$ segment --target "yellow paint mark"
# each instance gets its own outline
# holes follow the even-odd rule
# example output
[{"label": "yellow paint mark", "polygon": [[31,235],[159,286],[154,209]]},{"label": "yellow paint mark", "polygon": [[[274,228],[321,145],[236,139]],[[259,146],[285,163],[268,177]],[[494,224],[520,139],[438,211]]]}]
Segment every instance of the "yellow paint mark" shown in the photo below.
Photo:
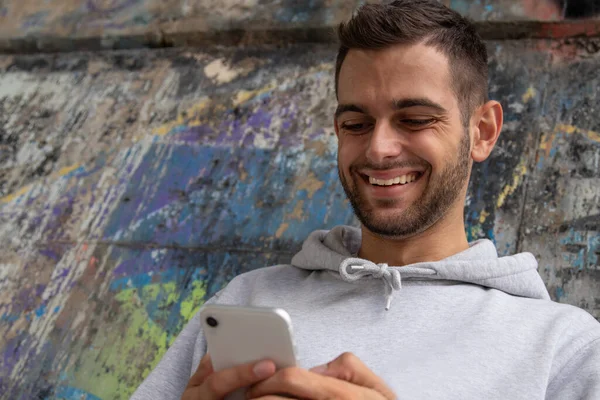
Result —
[{"label": "yellow paint mark", "polygon": [[204,302],[204,298],[206,294],[206,287],[204,281],[194,281],[192,284],[191,296],[181,301],[180,310],[180,314],[185,322],[189,321],[199,311],[201,307]]},{"label": "yellow paint mark", "polygon": [[66,167],[64,167],[58,171],[58,175],[60,176],[64,176],[77,169],[80,167],[80,164],[76,164]]},{"label": "yellow paint mark", "polygon": [[565,135],[578,134],[584,136],[588,139],[596,142],[600,143],[600,133],[594,131],[581,129],[571,125],[563,124],[558,124],[552,133],[543,133],[539,146],[541,150],[545,151],[545,156],[549,157],[554,141],[559,134],[567,134]]},{"label": "yellow paint mark", "polygon": [[[183,112],[178,115],[176,120],[165,124],[154,129],[153,133],[159,136],[163,136],[169,133],[175,127],[183,125],[187,122],[189,124],[197,124],[191,126],[196,126],[200,124],[199,120],[197,115],[206,109],[210,102],[210,99],[204,99],[196,104],[195,104]],[[189,119],[192,117],[196,117],[190,122]]]},{"label": "yellow paint mark", "polygon": [[303,220],[304,217],[303,212],[304,201],[303,200],[299,200],[296,205],[290,216],[291,219],[302,220]]},{"label": "yellow paint mark", "polygon": [[485,210],[483,210],[480,215],[479,219],[479,223],[483,224],[488,216],[491,214]]},{"label": "yellow paint mark", "polygon": [[549,146],[552,141],[551,137],[553,136],[553,135],[546,133],[544,133],[541,138],[540,146],[539,146],[541,150],[549,150]]},{"label": "yellow paint mark", "polygon": [[600,142],[600,133],[594,131],[581,129],[570,125],[560,124],[556,126],[555,132],[563,132],[567,134],[574,134],[574,133],[582,135],[595,142]]},{"label": "yellow paint mark", "polygon": [[476,239],[484,236],[483,234],[483,230],[481,226],[482,225],[475,225],[470,228],[471,238]]},{"label": "yellow paint mark", "polygon": [[285,231],[289,228],[289,224],[288,223],[284,223],[282,224],[281,224],[277,231],[276,230],[275,236],[277,239],[281,238]]},{"label": "yellow paint mark", "polygon": [[[207,98],[179,115],[176,120],[162,125],[154,129],[153,133],[159,136],[163,136],[169,133],[174,128],[185,124],[187,126],[197,126],[203,123],[199,118],[198,114],[205,110],[211,101]],[[238,92],[233,100],[233,107],[238,106],[256,97],[274,90],[278,85],[275,79],[268,84],[258,89],[254,90],[242,90]],[[317,68],[311,69],[307,75],[313,74],[322,71],[331,69],[331,64],[320,64]],[[227,110],[224,104],[216,104],[213,111],[216,113]],[[293,78],[296,80],[300,79],[302,76]]]},{"label": "yellow paint mark", "polygon": [[328,149],[328,147],[326,143],[320,140],[316,140],[310,141],[306,140],[305,139],[304,144],[305,149],[311,149],[315,151],[316,155],[320,156],[324,156],[326,152]]},{"label": "yellow paint mark", "polygon": [[297,191],[306,190],[308,194],[308,198],[310,199],[314,196],[315,192],[322,188],[324,186],[324,182],[318,180],[313,172],[310,172],[306,178],[299,183]]},{"label": "yellow paint mark", "polygon": [[243,163],[240,162],[239,166],[238,164],[238,170],[239,178],[241,182],[245,182],[248,176],[248,173],[244,167]]},{"label": "yellow paint mark", "polygon": [[522,97],[522,102],[525,103],[529,102],[532,99],[537,95],[537,93],[536,89],[530,86]]},{"label": "yellow paint mark", "polygon": [[1,198],[0,199],[0,203],[9,203],[11,202],[20,196],[26,193],[30,190],[32,185],[28,185],[19,189],[15,192],[7,195]]},{"label": "yellow paint mark", "polygon": [[[0,203],[9,203],[13,201],[19,197],[27,193],[32,187],[32,185],[27,185],[20,188],[16,191],[1,198],[0,199]],[[50,176],[50,179],[56,179],[66,175],[80,167],[80,164],[75,164],[70,166],[62,168],[58,171]]]},{"label": "yellow paint mark", "polygon": [[505,186],[502,192],[499,196],[497,202],[497,207],[499,208],[503,205],[507,198],[509,196],[513,194],[520,184],[527,172],[527,168],[523,159],[517,167],[514,176],[513,174],[513,179],[512,183]]},{"label": "yellow paint mark", "polygon": [[250,91],[242,90],[238,92],[236,97],[233,102],[234,106],[239,106],[239,105],[248,101],[253,98],[269,92],[274,90],[278,84],[273,80],[267,85],[259,89]]}]

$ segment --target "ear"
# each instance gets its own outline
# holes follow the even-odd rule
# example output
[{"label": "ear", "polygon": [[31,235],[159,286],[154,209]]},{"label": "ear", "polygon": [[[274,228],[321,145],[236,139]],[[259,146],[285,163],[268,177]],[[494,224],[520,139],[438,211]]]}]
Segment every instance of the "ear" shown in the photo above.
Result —
[{"label": "ear", "polygon": [[476,162],[481,162],[487,159],[492,151],[499,137],[503,123],[503,110],[500,103],[496,101],[487,101],[478,111],[474,117],[478,119],[474,122],[475,126],[473,130],[473,143],[471,153],[472,159]]}]

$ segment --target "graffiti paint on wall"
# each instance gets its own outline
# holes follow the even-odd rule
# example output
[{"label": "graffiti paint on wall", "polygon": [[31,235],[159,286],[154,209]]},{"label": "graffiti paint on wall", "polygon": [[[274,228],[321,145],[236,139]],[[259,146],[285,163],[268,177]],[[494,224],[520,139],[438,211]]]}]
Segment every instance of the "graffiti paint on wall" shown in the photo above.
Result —
[{"label": "graffiti paint on wall", "polygon": [[[20,2],[0,1],[0,38],[37,37],[42,43],[50,37],[82,38],[101,37],[107,42],[105,47],[110,47],[110,37],[132,37],[148,35],[159,35],[165,31],[185,31],[192,29],[197,32],[220,31],[234,29],[250,30],[254,29],[303,27],[330,27],[348,18],[356,7],[366,2],[359,0],[314,0],[302,2],[287,0],[258,1],[254,0],[235,1],[231,0],[71,0],[61,1],[59,6],[52,2],[42,2],[35,0],[25,0]],[[597,18],[600,13],[600,0],[440,0],[445,4],[476,21],[505,21],[522,20],[559,21],[567,19]]]},{"label": "graffiti paint on wall", "polygon": [[[294,46],[283,49],[166,50],[62,55],[0,57],[0,238],[5,244],[0,253],[0,393],[10,393],[10,398],[108,399],[128,397],[202,303],[238,273],[288,261],[311,230],[356,221],[337,181],[336,140],[330,123],[334,105],[332,78],[334,47],[322,46]],[[491,95],[504,103],[507,127],[492,158],[475,169],[465,210],[469,238],[492,237],[503,255],[519,250],[533,251],[540,260],[540,269],[555,299],[581,306],[600,318],[598,291],[598,196],[600,129],[595,113],[598,55],[581,49],[577,43],[490,43]]]},{"label": "graffiti paint on wall", "polygon": [[597,17],[600,13],[600,2],[597,0],[521,0],[517,1],[511,0],[448,0],[444,2],[454,9],[476,20],[527,20],[554,21],[570,19],[591,18]]}]

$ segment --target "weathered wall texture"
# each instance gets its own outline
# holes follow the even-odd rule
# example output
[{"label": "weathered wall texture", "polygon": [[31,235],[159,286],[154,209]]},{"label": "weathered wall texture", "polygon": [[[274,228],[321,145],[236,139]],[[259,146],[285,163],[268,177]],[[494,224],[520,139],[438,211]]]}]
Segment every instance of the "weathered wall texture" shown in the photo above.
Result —
[{"label": "weathered wall texture", "polygon": [[[127,51],[0,56],[0,354],[0,399],[126,399],[160,358],[173,339],[204,301],[235,275],[255,268],[288,261],[311,230],[355,221],[336,176],[336,143],[331,121],[335,106],[332,79],[335,44],[297,44],[281,47],[143,49]],[[475,168],[467,202],[468,237],[491,237],[502,254],[531,250],[538,258],[542,275],[554,300],[582,307],[600,319],[600,118],[598,112],[600,52],[599,38],[559,40],[490,41],[491,96],[501,101],[507,113],[504,133],[491,159]],[[44,21],[73,18],[81,7],[115,7],[102,18],[122,24],[142,9],[150,10],[170,2],[136,1],[68,2]],[[300,17],[313,10],[285,3],[278,12]],[[528,2],[502,2],[503,16],[521,12]],[[15,15],[17,7],[0,1],[0,15]],[[21,16],[28,15],[37,2],[22,2]],[[332,14],[354,2],[332,2]],[[38,24],[52,30],[50,21]],[[182,2],[197,10],[201,5]]]},{"label": "weathered wall texture", "polygon": [[[0,0],[0,50],[13,52],[60,51],[177,46],[189,44],[203,44],[217,40],[230,43],[247,42],[258,37],[260,41],[275,41],[279,38],[326,41],[330,39],[330,28],[347,17],[356,6],[363,4],[364,0],[106,0],[62,0],[58,1],[22,0]],[[600,34],[600,18],[594,17],[600,14],[600,0],[440,0],[441,2],[470,17],[492,38],[515,38],[549,36],[560,37],[567,33],[579,35]],[[594,18],[586,23],[570,24],[557,23],[576,18]],[[372,0],[371,3],[381,3],[389,0]]]}]

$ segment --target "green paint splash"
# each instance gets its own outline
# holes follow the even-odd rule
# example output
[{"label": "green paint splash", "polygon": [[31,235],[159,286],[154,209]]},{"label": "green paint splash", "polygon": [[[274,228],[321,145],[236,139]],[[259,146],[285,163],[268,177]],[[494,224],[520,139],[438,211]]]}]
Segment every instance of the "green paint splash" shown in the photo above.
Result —
[{"label": "green paint splash", "polygon": [[[82,352],[78,361],[66,372],[67,384],[80,388],[102,399],[128,399],[143,380],[158,363],[181,329],[198,311],[203,304],[206,291],[205,282],[193,282],[192,290],[185,290],[183,297],[175,282],[150,284],[140,289],[126,289],[116,294],[114,298],[117,304],[117,318],[104,318],[108,323],[94,337],[92,344]],[[180,308],[175,329],[168,329],[175,334],[169,334],[160,323],[152,321],[147,311],[149,305],[154,305],[156,309],[152,316],[166,320],[175,307]]]}]

